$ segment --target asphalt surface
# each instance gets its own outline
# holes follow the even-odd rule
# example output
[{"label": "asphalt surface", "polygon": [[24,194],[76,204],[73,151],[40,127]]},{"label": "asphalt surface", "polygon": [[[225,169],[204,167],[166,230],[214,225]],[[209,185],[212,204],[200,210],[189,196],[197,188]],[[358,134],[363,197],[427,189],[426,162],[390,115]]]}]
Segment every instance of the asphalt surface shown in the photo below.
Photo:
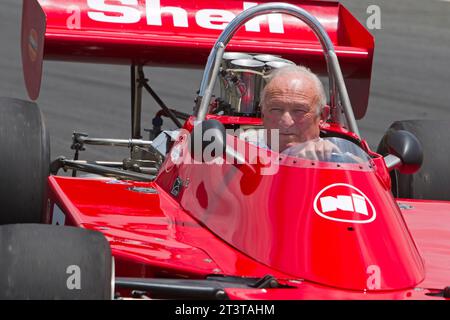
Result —
[{"label": "asphalt surface", "polygon": [[[347,0],[342,1],[364,25],[369,16],[366,12],[368,5],[378,5],[381,10],[381,30],[370,30],[375,37],[376,46],[369,108],[365,118],[358,122],[362,136],[375,148],[386,129],[393,121],[405,119],[450,119],[450,2],[435,0],[424,1],[414,0]],[[44,78],[38,103],[43,111],[51,136],[52,158],[61,155],[72,156],[70,146],[72,131],[86,132],[93,137],[129,138],[130,134],[130,122],[129,67],[122,66],[71,63],[47,61],[44,66]],[[21,0],[1,0],[0,9],[0,96],[6,96],[27,99],[20,58]],[[147,68],[150,82],[169,105],[188,111],[192,110],[193,100],[201,78],[201,70],[165,69]],[[127,150],[89,146],[83,157],[101,160],[120,160],[127,155]],[[144,99],[143,126],[149,128],[154,114],[158,108],[150,98]],[[167,128],[174,127],[166,119]]]}]

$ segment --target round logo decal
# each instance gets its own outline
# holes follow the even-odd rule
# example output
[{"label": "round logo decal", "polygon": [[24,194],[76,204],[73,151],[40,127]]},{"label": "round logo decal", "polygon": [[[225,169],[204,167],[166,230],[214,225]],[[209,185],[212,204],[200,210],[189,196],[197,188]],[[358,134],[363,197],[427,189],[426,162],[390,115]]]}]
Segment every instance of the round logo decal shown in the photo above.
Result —
[{"label": "round logo decal", "polygon": [[358,223],[369,223],[375,220],[376,216],[376,211],[370,199],[361,191],[357,188],[351,185],[343,183],[336,183],[323,188],[317,195],[314,200],[314,211],[320,216],[326,219],[339,222]]}]

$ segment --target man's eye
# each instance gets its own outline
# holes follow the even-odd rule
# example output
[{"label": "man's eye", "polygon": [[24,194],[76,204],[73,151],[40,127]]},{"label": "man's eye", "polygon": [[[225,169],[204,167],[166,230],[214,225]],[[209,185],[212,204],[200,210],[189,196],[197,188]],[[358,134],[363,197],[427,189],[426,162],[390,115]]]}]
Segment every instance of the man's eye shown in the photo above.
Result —
[{"label": "man's eye", "polygon": [[281,108],[271,108],[270,111],[276,113],[277,112],[281,112]]},{"label": "man's eye", "polygon": [[306,113],[306,111],[302,109],[295,109],[292,111],[296,114],[302,114]]}]

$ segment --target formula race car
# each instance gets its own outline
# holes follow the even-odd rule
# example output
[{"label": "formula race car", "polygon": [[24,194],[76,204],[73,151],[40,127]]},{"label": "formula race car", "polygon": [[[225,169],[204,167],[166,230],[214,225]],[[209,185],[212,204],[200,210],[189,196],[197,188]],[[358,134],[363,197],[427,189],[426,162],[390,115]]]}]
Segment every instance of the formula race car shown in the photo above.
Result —
[{"label": "formula race car", "polygon": [[[121,299],[130,298],[175,299],[450,299],[450,198],[448,159],[439,156],[439,150],[450,150],[447,121],[412,120],[395,122],[384,134],[375,152],[360,135],[356,120],[364,117],[368,103],[374,47],[373,37],[342,4],[332,1],[253,2],[238,0],[145,0],[112,1],[70,0],[23,0],[22,57],[26,87],[32,101],[38,99],[44,59],[131,65],[131,135],[130,139],[96,138],[77,132],[72,137],[73,158],[61,157],[50,161],[49,139],[41,112],[34,102],[0,97],[0,293],[0,299]],[[321,139],[333,141],[344,153],[334,153],[328,160],[299,157],[263,147],[246,138],[265,132],[261,121],[260,94],[272,72],[286,65],[304,65],[322,77],[327,76],[329,118],[321,126]],[[145,66],[205,67],[192,114],[169,108],[151,87],[145,75]],[[120,162],[80,160],[83,150],[91,144],[130,148],[130,156]],[[162,108],[154,117],[149,140],[143,138],[141,126],[142,95],[146,90]],[[163,117],[171,119],[179,128],[170,132],[161,126]]]}]

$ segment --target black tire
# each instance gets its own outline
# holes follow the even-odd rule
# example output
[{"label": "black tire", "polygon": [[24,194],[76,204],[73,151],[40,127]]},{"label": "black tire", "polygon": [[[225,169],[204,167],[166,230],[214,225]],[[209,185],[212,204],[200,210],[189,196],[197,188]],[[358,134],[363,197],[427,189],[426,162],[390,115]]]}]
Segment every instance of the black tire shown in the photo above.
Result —
[{"label": "black tire", "polygon": [[42,300],[67,299],[111,299],[112,283],[112,261],[109,243],[101,233],[79,228],[54,226],[39,224],[0,225],[0,299]]},{"label": "black tire", "polygon": [[[391,172],[392,184],[392,191],[395,197],[417,199],[444,200],[450,200],[450,165],[449,161],[450,139],[450,121],[438,120],[406,120],[394,122],[388,130],[405,130],[415,135],[422,145],[423,151],[423,164],[417,173],[409,175],[400,173],[396,170]],[[382,141],[378,147],[378,154],[387,155],[387,149]]]},{"label": "black tire", "polygon": [[27,223],[38,223],[42,221],[47,185],[47,178],[49,174],[50,160],[50,148],[49,139],[42,114],[35,103],[9,98],[0,98],[0,201],[1,205],[0,214],[0,224]]}]

